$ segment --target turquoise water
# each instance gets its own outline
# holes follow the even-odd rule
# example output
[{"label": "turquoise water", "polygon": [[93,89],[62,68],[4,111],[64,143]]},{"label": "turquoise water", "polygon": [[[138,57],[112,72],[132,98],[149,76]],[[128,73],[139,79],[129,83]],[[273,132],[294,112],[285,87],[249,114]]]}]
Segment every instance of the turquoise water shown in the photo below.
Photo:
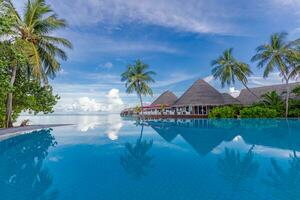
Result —
[{"label": "turquoise water", "polygon": [[56,200],[98,199],[113,200],[126,199],[147,200],[160,199],[185,200],[190,199],[215,200],[219,199],[254,200],[300,200],[300,120],[189,120],[167,121],[149,121],[143,124],[128,120],[123,120],[116,115],[108,116],[62,116],[33,118],[34,123],[51,123],[58,122],[72,123],[76,125],[37,131],[0,141],[0,199],[32,200],[39,199]]}]

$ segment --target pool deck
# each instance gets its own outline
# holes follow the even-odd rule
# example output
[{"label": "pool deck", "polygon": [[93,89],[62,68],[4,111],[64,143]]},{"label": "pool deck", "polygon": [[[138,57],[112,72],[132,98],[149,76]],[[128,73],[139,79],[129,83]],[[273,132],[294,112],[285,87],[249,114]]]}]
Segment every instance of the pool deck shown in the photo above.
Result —
[{"label": "pool deck", "polygon": [[44,125],[30,125],[22,127],[6,128],[0,128],[0,141],[4,139],[5,139],[22,134],[27,133],[31,131],[44,129],[49,128],[64,126],[68,126],[73,124],[46,124]]}]

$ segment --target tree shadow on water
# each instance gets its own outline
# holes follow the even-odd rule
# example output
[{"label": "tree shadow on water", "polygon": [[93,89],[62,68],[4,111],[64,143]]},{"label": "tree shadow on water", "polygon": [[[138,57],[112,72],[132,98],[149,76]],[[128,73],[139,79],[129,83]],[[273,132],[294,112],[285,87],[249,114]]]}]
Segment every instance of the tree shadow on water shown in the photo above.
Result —
[{"label": "tree shadow on water", "polygon": [[277,162],[273,157],[271,160],[271,164],[272,168],[268,171],[268,173],[267,177],[262,180],[263,183],[273,189],[274,196],[278,197],[279,199],[286,200],[299,200],[300,198],[300,159],[297,155],[296,151],[293,151],[293,154],[290,154],[290,156],[288,168],[285,169],[277,163]]},{"label": "tree shadow on water", "polygon": [[143,134],[144,125],[141,125],[141,130],[140,135],[136,142],[133,144],[127,142],[125,145],[125,150],[124,154],[120,156],[120,162],[123,168],[125,169],[126,173],[133,177],[134,179],[139,180],[143,178],[143,177],[147,175],[147,169],[149,169],[153,167],[151,163],[153,159],[153,156],[148,155],[149,150],[152,148],[153,144],[153,140],[148,141],[144,140],[142,140]]},{"label": "tree shadow on water", "polygon": [[53,179],[48,168],[43,167],[43,161],[47,156],[49,147],[54,146],[57,144],[54,137],[51,134],[52,129],[46,129],[48,130],[35,131],[31,133],[8,139],[0,142],[0,199],[38,200],[55,200],[58,196],[58,190],[54,189],[50,189],[53,181]]},{"label": "tree shadow on water", "polygon": [[241,155],[239,151],[231,149],[225,148],[225,152],[224,157],[218,159],[217,165],[220,173],[220,176],[227,182],[231,184],[234,191],[238,191],[239,188],[242,183],[251,178],[255,177],[257,173],[259,168],[259,164],[254,159],[254,152],[253,154],[254,144],[245,155]]}]

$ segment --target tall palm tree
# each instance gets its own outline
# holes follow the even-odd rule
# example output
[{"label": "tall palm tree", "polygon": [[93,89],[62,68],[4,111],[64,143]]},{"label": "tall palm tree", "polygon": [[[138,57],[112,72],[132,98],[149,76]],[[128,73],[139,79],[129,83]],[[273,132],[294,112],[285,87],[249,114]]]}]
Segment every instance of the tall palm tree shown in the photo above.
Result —
[{"label": "tall palm tree", "polygon": [[[21,16],[15,8],[11,0],[3,0],[1,7],[8,9],[12,16],[14,17],[15,23],[9,36],[11,38],[11,42],[18,42],[22,44],[24,54],[26,55],[28,62],[27,70],[31,77],[43,81],[46,85],[48,82],[48,77],[54,78],[56,73],[60,70],[60,64],[58,59],[66,60],[67,56],[65,51],[61,47],[73,48],[71,42],[64,38],[52,36],[52,33],[57,30],[66,27],[66,21],[59,18],[49,5],[45,4],[45,0],[28,0],[25,6],[24,16]],[[12,103],[13,93],[9,92],[7,99],[7,126],[12,127]],[[18,66],[13,64],[11,67],[11,77],[10,86],[13,88],[16,77]]]},{"label": "tall palm tree", "polygon": [[235,84],[236,79],[237,80],[242,83],[247,90],[257,98],[259,99],[256,94],[255,94],[249,89],[247,85],[248,81],[247,77],[251,75],[253,73],[252,72],[248,64],[239,61],[233,57],[232,53],[233,49],[229,48],[224,51],[222,56],[221,54],[217,59],[212,61],[211,65],[213,66],[212,73],[214,79],[219,79],[221,82],[222,87],[224,87],[226,83],[229,87],[231,84]]},{"label": "tall palm tree", "polygon": [[143,104],[142,95],[153,95],[152,89],[150,88],[149,84],[155,82],[152,76],[156,74],[156,73],[152,71],[148,71],[149,66],[138,59],[133,66],[131,64],[127,66],[127,70],[121,75],[121,81],[126,83],[125,84],[126,90],[127,93],[131,93],[136,92],[138,96],[140,101],[141,107],[142,118],[144,118],[143,108]]},{"label": "tall palm tree", "polygon": [[256,55],[253,56],[252,59],[253,62],[258,62],[257,66],[260,68],[265,68],[264,70],[263,77],[266,78],[269,74],[275,70],[278,70],[282,78],[286,85],[286,93],[285,108],[286,106],[285,114],[286,118],[288,116],[289,104],[289,96],[290,94],[289,81],[294,78],[299,74],[300,52],[298,47],[299,47],[300,40],[290,41],[286,41],[287,33],[276,33],[270,36],[270,42],[257,47],[256,51]]}]

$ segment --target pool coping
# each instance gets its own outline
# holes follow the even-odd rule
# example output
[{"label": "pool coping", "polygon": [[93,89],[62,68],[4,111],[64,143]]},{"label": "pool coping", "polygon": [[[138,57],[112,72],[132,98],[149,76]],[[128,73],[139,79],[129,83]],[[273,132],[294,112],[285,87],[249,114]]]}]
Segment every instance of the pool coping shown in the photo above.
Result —
[{"label": "pool coping", "polygon": [[30,125],[22,127],[6,128],[0,128],[0,141],[5,139],[19,135],[25,134],[30,132],[32,131],[44,129],[56,127],[65,126],[70,126],[74,124],[45,124],[43,125]]}]

